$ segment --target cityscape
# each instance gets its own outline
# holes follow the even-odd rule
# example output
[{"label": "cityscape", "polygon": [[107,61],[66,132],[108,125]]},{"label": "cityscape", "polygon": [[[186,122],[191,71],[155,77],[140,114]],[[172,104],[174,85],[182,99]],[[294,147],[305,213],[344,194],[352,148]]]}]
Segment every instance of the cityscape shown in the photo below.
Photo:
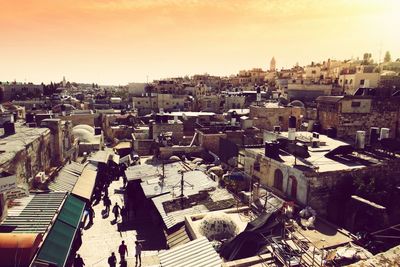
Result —
[{"label": "cityscape", "polygon": [[208,266],[238,267],[257,266],[400,266],[400,44],[398,12],[400,1],[384,1],[248,0],[194,1],[172,0],[89,0],[55,1],[5,1],[0,14],[0,28],[3,34],[0,75],[0,266],[60,267],[107,266],[197,267]]}]

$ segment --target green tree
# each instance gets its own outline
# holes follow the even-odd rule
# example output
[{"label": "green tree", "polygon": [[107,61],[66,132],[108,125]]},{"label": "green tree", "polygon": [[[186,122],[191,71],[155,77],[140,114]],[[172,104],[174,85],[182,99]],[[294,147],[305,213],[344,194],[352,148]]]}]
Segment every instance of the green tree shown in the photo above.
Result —
[{"label": "green tree", "polygon": [[391,62],[391,56],[389,51],[386,51],[384,58],[384,62],[386,63],[387,62]]}]

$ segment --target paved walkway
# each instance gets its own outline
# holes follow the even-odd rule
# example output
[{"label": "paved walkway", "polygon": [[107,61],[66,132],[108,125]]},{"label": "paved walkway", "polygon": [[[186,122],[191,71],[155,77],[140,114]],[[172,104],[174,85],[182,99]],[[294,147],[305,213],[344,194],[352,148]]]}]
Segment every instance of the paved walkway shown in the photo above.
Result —
[{"label": "paved walkway", "polygon": [[[118,251],[118,247],[123,239],[128,248],[127,266],[135,266],[134,248],[137,234],[136,230],[128,230],[120,232],[118,228],[122,222],[121,216],[116,224],[113,222],[114,218],[112,212],[109,217],[103,218],[102,215],[102,211],[104,208],[102,201],[101,202],[93,207],[95,214],[94,223],[90,228],[83,230],[82,245],[77,253],[79,253],[85,262],[85,267],[90,266],[108,266],[107,260],[111,253],[111,252],[115,252],[117,259],[117,263],[120,260]],[[119,181],[113,181],[109,188],[109,196],[112,202],[111,210],[116,201],[120,207],[124,206],[124,195],[120,188],[122,187],[122,179]],[[142,266],[159,266],[157,251],[142,251]]]}]

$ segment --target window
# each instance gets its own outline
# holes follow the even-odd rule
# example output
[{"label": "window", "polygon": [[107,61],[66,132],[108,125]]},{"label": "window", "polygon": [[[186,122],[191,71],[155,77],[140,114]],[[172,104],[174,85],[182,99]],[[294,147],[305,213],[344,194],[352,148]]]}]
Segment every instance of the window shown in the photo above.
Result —
[{"label": "window", "polygon": [[289,177],[291,184],[290,195],[293,199],[297,199],[297,181],[296,177],[292,176]]},{"label": "window", "polygon": [[137,104],[140,105],[140,101],[138,101]]},{"label": "window", "polygon": [[353,81],[351,78],[349,84],[351,85]]},{"label": "window", "polygon": [[360,81],[360,85],[364,85],[365,81],[365,79],[361,79]]},{"label": "window", "polygon": [[256,171],[260,171],[260,163],[259,162],[255,162],[253,166],[253,169]]},{"label": "window", "polygon": [[314,70],[312,70],[312,74],[316,74],[316,71]]},{"label": "window", "polygon": [[348,84],[348,79],[346,79],[345,82],[345,84]]},{"label": "window", "polygon": [[280,169],[276,169],[275,171],[274,178],[274,187],[279,190],[282,191],[283,189],[283,174],[281,170]]},{"label": "window", "polygon": [[278,118],[279,122],[283,122],[283,116],[279,116]]},{"label": "window", "polygon": [[361,106],[361,102],[357,101],[352,101],[351,106],[352,107],[360,107]]}]

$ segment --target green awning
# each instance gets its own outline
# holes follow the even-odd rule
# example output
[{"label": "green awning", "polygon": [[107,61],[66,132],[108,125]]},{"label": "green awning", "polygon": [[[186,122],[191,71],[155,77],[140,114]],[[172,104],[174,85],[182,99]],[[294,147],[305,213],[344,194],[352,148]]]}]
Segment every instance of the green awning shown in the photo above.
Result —
[{"label": "green awning", "polygon": [[69,195],[66,200],[60,213],[45,240],[36,259],[42,261],[54,263],[58,266],[64,266],[69,255],[71,247],[83,213],[85,203],[79,199],[71,195]]},{"label": "green awning", "polygon": [[69,254],[70,249],[76,230],[77,229],[63,222],[57,220],[50,231],[46,239],[41,248],[37,259],[40,260],[57,264],[57,266],[61,267],[65,265],[65,262]]},{"label": "green awning", "polygon": [[85,204],[85,203],[76,197],[72,195],[69,195],[65,202],[63,207],[59,215],[58,216],[57,220],[60,220],[76,228],[79,225]]}]

